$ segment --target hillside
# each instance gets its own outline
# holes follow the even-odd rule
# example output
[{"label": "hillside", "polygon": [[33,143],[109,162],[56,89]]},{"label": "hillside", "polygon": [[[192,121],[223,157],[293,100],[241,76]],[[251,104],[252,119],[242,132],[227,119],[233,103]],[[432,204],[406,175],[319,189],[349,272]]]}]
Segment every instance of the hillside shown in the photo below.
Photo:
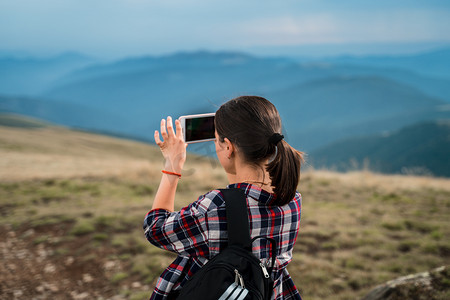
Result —
[{"label": "hillside", "polygon": [[[159,273],[174,259],[173,255],[157,249],[145,241],[141,227],[145,215],[149,209],[161,175],[162,157],[155,147],[137,142],[74,131],[52,126],[25,128],[19,119],[8,126],[0,126],[0,250],[3,266],[0,270],[0,298],[85,299],[148,299]],[[450,206],[450,179],[410,176],[386,176],[365,172],[341,174],[318,171],[303,173],[299,189],[303,196],[301,231],[293,253],[294,257],[288,268],[304,299],[359,299],[380,283],[411,273],[426,271],[444,265],[450,265],[450,225],[448,217]],[[226,186],[226,176],[217,161],[190,155],[177,191],[176,208],[184,206],[212,188]],[[443,290],[429,299],[446,299],[449,290]]]},{"label": "hillside", "polygon": [[302,126],[316,127],[342,125],[340,124],[351,125],[366,121],[397,116],[404,112],[406,106],[409,113],[420,111],[444,104],[443,101],[427,96],[411,86],[400,84],[394,81],[380,77],[362,77],[341,76],[321,79],[314,81],[309,81],[272,94],[270,98],[284,110],[287,118],[292,119],[299,112],[302,116],[299,121]]},{"label": "hillside", "polygon": [[277,104],[284,113],[283,116],[289,120],[294,120],[299,116],[296,121],[301,128],[306,126],[310,129],[337,126],[343,127],[350,126],[364,122],[379,120],[392,117],[399,117],[406,113],[411,114],[432,109],[446,102],[427,96],[411,86],[400,84],[394,81],[380,77],[367,76],[340,76],[311,81],[269,94],[271,99]]},{"label": "hillside", "polygon": [[[162,156],[156,147],[142,142],[69,129],[22,116],[0,115],[0,181],[9,181],[39,179],[56,177],[65,178],[92,176],[92,177],[117,176],[125,172],[136,173],[146,173],[143,179],[149,176],[159,176]],[[190,162],[186,164],[186,176],[195,173],[196,168],[215,167],[217,163],[209,158],[202,158],[196,155],[189,154]],[[30,124],[37,125],[30,128]]]},{"label": "hillside", "polygon": [[329,145],[311,153],[312,163],[317,168],[325,167],[343,171],[366,168],[375,171],[385,173],[416,173],[427,174],[450,177],[450,160],[448,159],[450,151],[450,122],[438,122],[436,123],[424,123],[416,124],[388,134],[366,137],[346,139]]},{"label": "hillside", "polygon": [[40,128],[55,125],[48,122],[33,118],[27,117],[21,115],[9,114],[0,114],[0,126],[10,127],[27,128]]},{"label": "hillside", "polygon": [[[93,176],[118,175],[125,170],[132,168],[143,169],[149,168],[148,158],[157,157],[159,152],[146,144],[78,131],[74,131],[63,127],[58,127],[32,119],[20,116],[0,115],[0,176],[0,180],[6,181],[38,179],[55,177],[62,178],[70,178],[80,176]],[[28,129],[30,124],[38,124]]]},{"label": "hillside", "polygon": [[440,109],[444,102],[426,95],[412,87],[387,79],[379,77],[359,77],[332,77],[304,83],[281,91],[277,91],[268,95],[277,106],[285,122],[285,128],[293,145],[309,151],[346,137],[367,135],[397,129],[416,122],[441,118],[450,118],[450,113]]}]

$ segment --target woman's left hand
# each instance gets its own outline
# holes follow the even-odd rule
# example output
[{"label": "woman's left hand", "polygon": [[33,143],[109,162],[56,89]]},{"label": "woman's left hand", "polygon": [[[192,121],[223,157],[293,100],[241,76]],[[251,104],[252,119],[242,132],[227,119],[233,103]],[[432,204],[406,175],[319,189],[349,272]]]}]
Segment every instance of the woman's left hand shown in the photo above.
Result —
[{"label": "woman's left hand", "polygon": [[[167,121],[164,119],[161,120],[161,134],[164,141],[160,141],[159,133],[156,129],[154,135],[156,144],[160,147],[162,153],[165,159],[165,170],[173,172],[180,173],[184,165],[186,158],[186,149],[187,145],[184,141],[182,131],[181,124],[179,120],[175,120],[176,130],[175,132],[172,123],[172,118],[168,116]],[[166,123],[167,125],[167,131],[166,128]]]}]

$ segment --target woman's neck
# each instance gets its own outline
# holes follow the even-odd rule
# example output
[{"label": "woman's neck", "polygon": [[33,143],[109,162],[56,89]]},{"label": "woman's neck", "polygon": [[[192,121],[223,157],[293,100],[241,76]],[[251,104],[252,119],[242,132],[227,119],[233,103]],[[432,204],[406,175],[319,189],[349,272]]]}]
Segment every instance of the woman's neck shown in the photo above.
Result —
[{"label": "woman's neck", "polygon": [[235,183],[240,183],[242,182],[249,183],[267,191],[268,192],[272,193],[273,191],[269,174],[266,170],[264,164],[257,166],[250,165],[246,164],[236,164],[235,173],[232,174],[228,173],[228,179],[230,184]]}]

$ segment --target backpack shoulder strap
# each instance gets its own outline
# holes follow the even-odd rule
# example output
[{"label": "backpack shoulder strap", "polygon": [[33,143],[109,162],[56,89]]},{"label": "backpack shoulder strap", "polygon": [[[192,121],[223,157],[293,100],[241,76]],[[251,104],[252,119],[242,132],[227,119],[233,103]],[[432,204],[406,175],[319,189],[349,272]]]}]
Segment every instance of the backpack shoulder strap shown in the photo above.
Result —
[{"label": "backpack shoulder strap", "polygon": [[245,194],[243,190],[238,188],[234,188],[230,189],[222,189],[220,190],[224,196],[225,201],[227,222],[228,234],[229,245],[235,245],[240,246],[250,251],[251,251],[251,242],[249,224],[246,200]]}]

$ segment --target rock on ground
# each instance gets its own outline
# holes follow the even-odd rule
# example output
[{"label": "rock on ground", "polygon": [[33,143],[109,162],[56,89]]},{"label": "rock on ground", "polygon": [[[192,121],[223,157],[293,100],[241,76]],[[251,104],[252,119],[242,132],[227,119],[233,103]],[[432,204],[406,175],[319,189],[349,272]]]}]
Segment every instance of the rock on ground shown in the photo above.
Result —
[{"label": "rock on ground", "polygon": [[376,287],[365,296],[362,300],[401,300],[405,299],[428,300],[445,300],[450,299],[450,266],[443,266],[431,271],[406,276],[398,278]]}]

